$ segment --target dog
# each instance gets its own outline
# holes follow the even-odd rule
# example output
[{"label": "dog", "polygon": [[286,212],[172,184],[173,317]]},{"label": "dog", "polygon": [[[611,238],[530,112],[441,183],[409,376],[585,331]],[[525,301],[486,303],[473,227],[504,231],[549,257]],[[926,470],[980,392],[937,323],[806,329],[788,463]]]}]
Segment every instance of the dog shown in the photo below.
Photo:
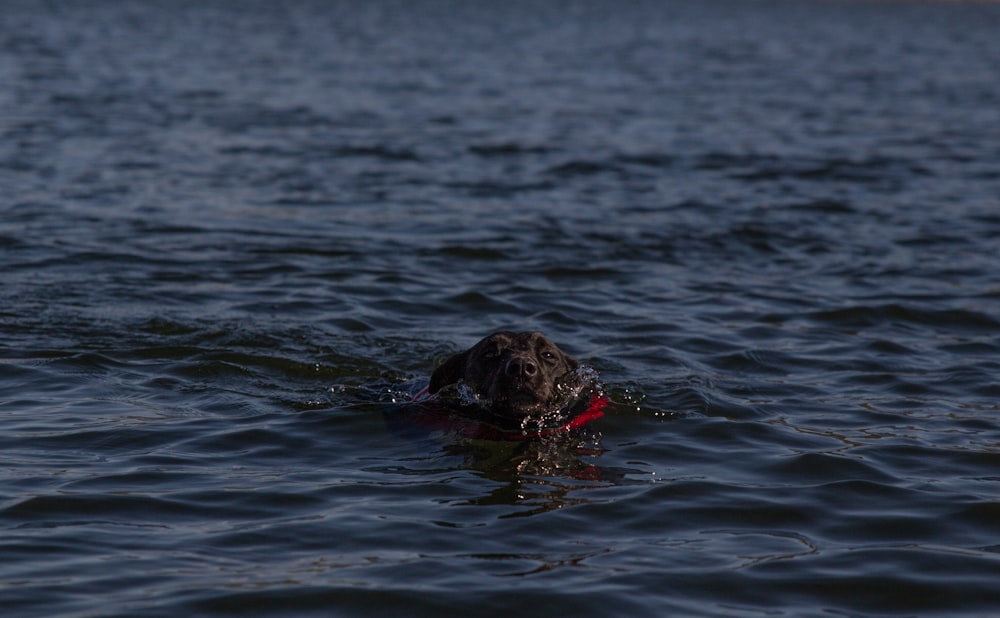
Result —
[{"label": "dog", "polygon": [[579,367],[579,361],[564,352],[543,334],[538,332],[522,332],[500,331],[486,337],[467,350],[449,357],[432,373],[427,391],[433,395],[448,385],[461,383],[472,389],[481,404],[495,413],[507,416],[523,417],[552,410],[560,405],[566,397],[560,388],[563,379]]}]

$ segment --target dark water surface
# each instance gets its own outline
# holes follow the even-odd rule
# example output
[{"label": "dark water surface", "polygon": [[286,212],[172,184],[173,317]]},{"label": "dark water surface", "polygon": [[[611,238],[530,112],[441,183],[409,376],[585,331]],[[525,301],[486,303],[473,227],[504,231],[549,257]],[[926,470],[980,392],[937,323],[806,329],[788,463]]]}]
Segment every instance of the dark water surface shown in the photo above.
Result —
[{"label": "dark water surface", "polygon": [[[0,3],[0,601],[3,616],[669,616],[999,615],[1000,604],[1000,5],[984,3],[732,2],[11,2]],[[474,440],[414,423],[405,402],[442,358],[497,328],[540,329],[597,370],[613,401],[607,416],[577,433],[517,442]]]}]

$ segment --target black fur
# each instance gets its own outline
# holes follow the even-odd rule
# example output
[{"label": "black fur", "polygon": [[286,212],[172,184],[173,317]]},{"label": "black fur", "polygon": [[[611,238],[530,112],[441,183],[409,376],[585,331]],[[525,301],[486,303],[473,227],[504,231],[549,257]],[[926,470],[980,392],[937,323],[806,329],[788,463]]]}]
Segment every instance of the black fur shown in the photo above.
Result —
[{"label": "black fur", "polygon": [[466,351],[453,355],[433,372],[428,389],[431,394],[437,393],[443,387],[460,381],[472,388],[493,411],[521,415],[544,409],[558,399],[557,385],[560,378],[578,367],[578,361],[561,350],[542,333],[501,331],[488,336]]}]

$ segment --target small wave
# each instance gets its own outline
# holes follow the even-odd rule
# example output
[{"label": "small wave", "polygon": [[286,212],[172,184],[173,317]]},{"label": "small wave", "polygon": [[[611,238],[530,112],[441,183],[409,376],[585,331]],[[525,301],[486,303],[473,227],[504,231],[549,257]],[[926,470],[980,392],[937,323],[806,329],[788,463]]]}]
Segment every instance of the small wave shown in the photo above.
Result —
[{"label": "small wave", "polygon": [[477,155],[484,157],[510,157],[528,155],[542,155],[547,154],[553,150],[546,146],[521,144],[514,142],[504,142],[506,143],[486,144],[482,144],[469,146],[468,150]]},{"label": "small wave", "polygon": [[827,199],[822,199],[818,200],[793,203],[785,207],[790,210],[811,213],[838,215],[851,215],[858,214],[857,209],[848,202],[844,201]]},{"label": "small wave", "polygon": [[862,305],[808,313],[808,317],[819,322],[840,326],[859,327],[869,327],[888,324],[907,324],[933,327],[949,330],[978,331],[994,332],[1000,328],[1000,320],[993,316],[982,312],[962,309],[935,309],[894,303],[879,305]]},{"label": "small wave", "polygon": [[573,160],[553,166],[547,169],[545,173],[564,178],[578,176],[589,176],[606,173],[616,173],[621,171],[618,167],[608,162],[603,161],[583,160]]}]

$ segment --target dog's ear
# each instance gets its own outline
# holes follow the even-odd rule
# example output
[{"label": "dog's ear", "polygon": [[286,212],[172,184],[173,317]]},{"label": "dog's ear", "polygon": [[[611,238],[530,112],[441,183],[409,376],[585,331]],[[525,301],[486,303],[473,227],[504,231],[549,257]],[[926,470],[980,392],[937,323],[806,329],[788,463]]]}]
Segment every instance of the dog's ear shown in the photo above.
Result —
[{"label": "dog's ear", "polygon": [[456,354],[450,357],[432,373],[429,384],[428,392],[433,395],[446,385],[457,383],[464,375],[468,351]]}]

